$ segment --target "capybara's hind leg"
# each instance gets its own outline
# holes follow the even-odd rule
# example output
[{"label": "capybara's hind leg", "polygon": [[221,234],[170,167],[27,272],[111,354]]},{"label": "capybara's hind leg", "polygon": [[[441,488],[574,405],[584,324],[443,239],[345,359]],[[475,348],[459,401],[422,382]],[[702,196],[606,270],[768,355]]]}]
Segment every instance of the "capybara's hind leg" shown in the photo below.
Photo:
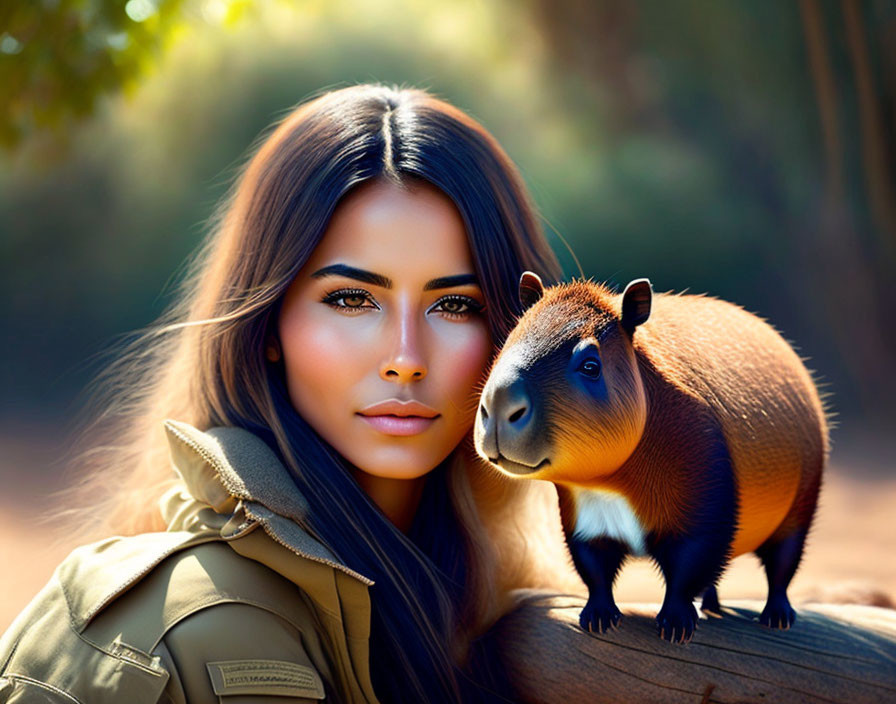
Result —
[{"label": "capybara's hind leg", "polygon": [[717,614],[721,614],[721,608],[718,596],[717,589],[715,584],[711,584],[704,590],[701,605],[701,610],[708,613]]},{"label": "capybara's hind leg", "polygon": [[766,605],[760,616],[760,623],[771,628],[788,629],[794,622],[796,615],[788,600],[786,591],[799,565],[807,536],[815,514],[821,483],[823,457],[821,453],[811,465],[812,470],[803,473],[797,495],[791,508],[778,530],[755,551],[765,568],[768,582],[768,596]]},{"label": "capybara's hind leg", "polygon": [[787,598],[786,590],[800,562],[807,531],[802,528],[786,537],[775,541],[771,539],[758,548],[756,552],[765,567],[768,584],[768,595],[767,602],[760,616],[760,624],[773,628],[788,629],[794,622],[796,615]]}]

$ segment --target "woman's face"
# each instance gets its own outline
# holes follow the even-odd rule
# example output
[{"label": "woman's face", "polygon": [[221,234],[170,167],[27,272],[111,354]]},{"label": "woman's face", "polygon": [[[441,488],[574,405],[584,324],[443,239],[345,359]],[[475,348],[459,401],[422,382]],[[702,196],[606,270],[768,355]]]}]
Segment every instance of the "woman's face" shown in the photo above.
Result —
[{"label": "woman's face", "polygon": [[472,425],[476,408],[476,388],[491,357],[492,344],[484,312],[485,299],[476,278],[463,222],[452,201],[435,187],[422,182],[405,189],[388,181],[372,181],[353,189],[337,206],[324,237],[285,294],[278,326],[289,396],[298,413],[347,460],[366,474],[396,479],[416,479],[433,469],[455,448]]}]

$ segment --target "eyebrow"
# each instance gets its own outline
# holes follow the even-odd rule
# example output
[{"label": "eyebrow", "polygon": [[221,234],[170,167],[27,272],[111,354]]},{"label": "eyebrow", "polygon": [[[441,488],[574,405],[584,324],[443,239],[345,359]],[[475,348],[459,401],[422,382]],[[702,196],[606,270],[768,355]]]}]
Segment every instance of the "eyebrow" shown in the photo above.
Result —
[{"label": "eyebrow", "polygon": [[[312,279],[335,275],[342,276],[388,289],[392,288],[392,280],[386,276],[354,267],[344,264],[332,264],[319,269],[311,274]],[[435,278],[427,282],[424,286],[424,290],[430,290],[448,288],[466,285],[479,285],[479,281],[475,274],[460,274],[456,275]]]}]

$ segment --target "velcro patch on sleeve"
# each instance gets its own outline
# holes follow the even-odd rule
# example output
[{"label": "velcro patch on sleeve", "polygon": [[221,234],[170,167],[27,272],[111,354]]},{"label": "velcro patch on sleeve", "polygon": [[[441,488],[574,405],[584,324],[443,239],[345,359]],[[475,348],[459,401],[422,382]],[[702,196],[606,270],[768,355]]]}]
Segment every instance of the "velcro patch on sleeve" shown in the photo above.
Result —
[{"label": "velcro patch on sleeve", "polygon": [[252,659],[206,663],[215,694],[219,696],[251,694],[288,696],[321,699],[325,697],[323,683],[318,673],[311,667],[285,661]]}]

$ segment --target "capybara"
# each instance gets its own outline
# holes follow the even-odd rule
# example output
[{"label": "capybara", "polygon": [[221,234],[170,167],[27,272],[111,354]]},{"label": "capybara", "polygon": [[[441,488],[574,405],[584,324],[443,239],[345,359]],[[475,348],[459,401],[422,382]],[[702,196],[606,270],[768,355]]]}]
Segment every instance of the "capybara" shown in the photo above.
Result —
[{"label": "capybara", "polygon": [[583,630],[603,632],[618,625],[621,616],[611,592],[617,572],[628,555],[653,557],[664,575],[666,591],[656,622],[659,636],[674,642],[689,642],[698,622],[693,600],[703,592],[703,610],[719,611],[716,583],[731,558],[753,551],[767,570],[768,596],[759,623],[774,628],[790,628],[796,617],[785,592],[798,566],[814,513],[829,445],[826,411],[811,375],[790,345],[767,322],[735,305],[706,295],[654,294],[648,279],[633,280],[621,295],[593,281],[573,281],[544,289],[539,276],[526,271],[520,279],[520,299],[526,309],[495,360],[481,395],[474,433],[478,453],[510,476],[553,481],[559,494],[561,520],[573,561],[590,594],[579,619]]}]

